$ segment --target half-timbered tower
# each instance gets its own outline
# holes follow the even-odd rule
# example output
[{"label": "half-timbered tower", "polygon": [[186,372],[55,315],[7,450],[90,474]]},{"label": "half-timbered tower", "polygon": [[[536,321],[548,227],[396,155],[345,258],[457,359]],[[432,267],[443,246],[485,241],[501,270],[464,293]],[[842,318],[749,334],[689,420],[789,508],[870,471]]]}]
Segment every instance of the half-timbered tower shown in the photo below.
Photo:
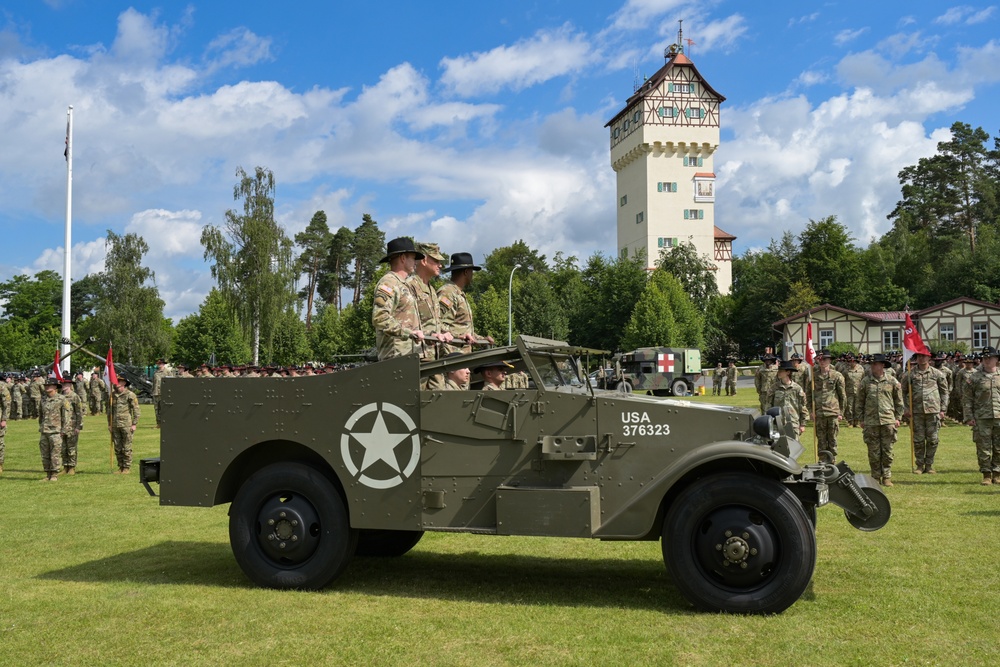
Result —
[{"label": "half-timbered tower", "polygon": [[622,109],[606,125],[610,132],[611,164],[617,175],[617,228],[618,252],[623,256],[644,251],[648,268],[654,268],[662,252],[687,242],[693,243],[699,255],[711,259],[717,270],[716,277],[720,293],[729,293],[732,281],[732,242],[736,237],[716,227],[714,213],[715,191],[714,155],[720,142],[720,105],[725,99],[708,84],[680,46],[683,42],[680,35],[677,43],[666,50],[664,66],[640,85]]}]

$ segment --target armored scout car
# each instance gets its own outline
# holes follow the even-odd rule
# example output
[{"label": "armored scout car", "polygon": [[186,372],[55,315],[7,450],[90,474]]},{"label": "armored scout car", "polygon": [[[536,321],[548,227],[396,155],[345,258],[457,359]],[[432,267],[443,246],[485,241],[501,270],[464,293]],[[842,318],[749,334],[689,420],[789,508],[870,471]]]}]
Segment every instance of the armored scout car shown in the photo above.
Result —
[{"label": "armored scout car", "polygon": [[[266,379],[165,379],[162,388],[161,458],[142,460],[142,482],[159,482],[162,505],[207,506],[230,503],[230,543],[241,569],[257,584],[274,588],[319,589],[340,576],[354,555],[402,556],[428,531],[661,541],[664,560],[675,585],[693,605],[704,610],[758,613],[780,612],[798,599],[811,579],[816,559],[815,510],[830,501],[844,508],[848,521],[862,530],[877,530],[889,520],[890,503],[868,476],[854,474],[845,463],[800,466],[801,444],[782,433],[781,415],[592,389],[575,355],[594,353],[553,340],[520,337],[516,344],[423,364],[411,355],[325,376]],[[502,359],[530,376],[529,388],[513,390],[421,391],[420,378]]]}]

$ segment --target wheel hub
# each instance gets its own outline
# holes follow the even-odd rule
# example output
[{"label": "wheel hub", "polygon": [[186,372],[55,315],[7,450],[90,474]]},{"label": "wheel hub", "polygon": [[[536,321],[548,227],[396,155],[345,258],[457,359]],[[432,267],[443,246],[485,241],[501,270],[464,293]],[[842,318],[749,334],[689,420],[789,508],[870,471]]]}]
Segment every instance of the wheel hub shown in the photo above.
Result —
[{"label": "wheel hub", "polygon": [[720,584],[735,589],[750,589],[761,585],[775,569],[779,552],[779,542],[774,528],[763,515],[749,507],[727,506],[714,509],[706,515],[696,536],[694,547],[697,561],[706,574]]},{"label": "wheel hub", "polygon": [[297,565],[307,560],[317,549],[321,532],[318,515],[310,502],[304,497],[286,494],[282,494],[271,498],[263,504],[258,514],[257,527],[258,544],[265,555],[280,564]]}]

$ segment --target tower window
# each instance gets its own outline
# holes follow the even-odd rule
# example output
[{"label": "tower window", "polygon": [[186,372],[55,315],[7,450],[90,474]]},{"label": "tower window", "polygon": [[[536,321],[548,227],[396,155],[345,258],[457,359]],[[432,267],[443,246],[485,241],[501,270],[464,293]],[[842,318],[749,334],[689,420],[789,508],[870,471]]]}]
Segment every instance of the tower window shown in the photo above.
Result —
[{"label": "tower window", "polygon": [[613,132],[613,136],[616,140],[620,135],[621,131],[621,127],[615,127]]},{"label": "tower window", "polygon": [[703,162],[703,158],[699,157],[684,157],[683,160],[684,160],[683,165],[689,167],[700,167],[704,166]]},{"label": "tower window", "polygon": [[693,93],[693,83],[670,83],[668,86],[668,91],[676,93]]},{"label": "tower window", "polygon": [[678,247],[678,238],[674,237],[658,237],[657,244],[658,248],[671,248]]},{"label": "tower window", "polygon": [[639,124],[641,120],[641,111],[637,110],[634,114],[633,117],[633,121],[637,124]]},{"label": "tower window", "polygon": [[684,209],[684,219],[689,220],[687,219],[694,220],[704,219],[704,210],[700,209]]},{"label": "tower window", "polygon": [[657,182],[657,191],[660,192],[673,193],[677,192],[677,182]]},{"label": "tower window", "polygon": [[685,113],[686,117],[690,119],[690,118],[699,119],[704,118],[704,109],[700,108],[686,108]]},{"label": "tower window", "polygon": [[630,120],[626,119],[623,124],[624,131],[628,131],[630,127]]},{"label": "tower window", "polygon": [[640,212],[636,214],[636,223],[639,224],[643,222],[644,220],[644,212],[640,211]]},{"label": "tower window", "polygon": [[627,195],[623,195],[620,199],[620,206],[623,207],[627,204]]},{"label": "tower window", "polygon": [[675,107],[664,107],[660,106],[657,110],[659,117],[664,118],[673,118],[678,116],[679,110]]}]

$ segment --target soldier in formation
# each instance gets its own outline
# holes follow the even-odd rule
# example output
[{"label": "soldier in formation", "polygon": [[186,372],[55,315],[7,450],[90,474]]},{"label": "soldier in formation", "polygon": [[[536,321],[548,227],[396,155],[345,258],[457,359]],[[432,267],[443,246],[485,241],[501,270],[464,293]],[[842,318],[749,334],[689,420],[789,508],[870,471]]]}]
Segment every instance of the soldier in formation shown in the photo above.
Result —
[{"label": "soldier in formation", "polygon": [[718,362],[713,372],[712,379],[713,377],[713,396],[720,396],[722,393],[722,389],[726,371],[723,367],[721,362]]},{"label": "soldier in formation", "polygon": [[27,391],[28,399],[29,418],[37,418],[39,415],[39,408],[42,400],[44,379],[36,372],[28,385]]},{"label": "soldier in formation", "polygon": [[[406,280],[406,284],[411,290],[415,298],[419,319],[419,327],[426,339],[421,343],[420,356],[421,362],[434,361],[438,356],[440,344],[451,342],[452,334],[443,330],[438,295],[431,281],[439,276],[446,260],[437,244],[429,243],[417,243],[415,249],[423,256],[415,262],[415,272]],[[421,389],[441,389],[444,385],[444,377],[438,373],[421,381]]]},{"label": "soldier in formation", "polygon": [[23,416],[23,378],[17,378],[10,384],[11,404],[10,418],[14,420],[20,420]]},{"label": "soldier in formation", "polygon": [[780,362],[777,368],[776,379],[766,397],[765,408],[777,407],[781,408],[781,413],[788,428],[788,436],[797,437],[804,432],[808,413],[805,393],[802,387],[792,380],[792,375],[795,369],[793,361],[788,360]]},{"label": "soldier in formation", "polygon": [[42,466],[47,476],[41,481],[56,482],[58,478],[62,463],[63,438],[71,432],[73,425],[70,406],[58,392],[60,383],[55,378],[51,378],[43,384],[45,395],[39,406],[38,420],[39,424],[40,440],[39,444]]},{"label": "soldier in formation", "polygon": [[735,360],[729,359],[726,371],[726,396],[735,396],[737,391],[737,380],[738,372],[735,365]]},{"label": "soldier in formation", "polygon": [[792,379],[798,384],[805,389],[807,385],[811,383],[812,373],[812,369],[811,365],[804,363],[801,354],[796,352],[791,356],[791,360],[795,366],[795,370],[792,375]]},{"label": "soldier in formation", "polygon": [[113,441],[118,465],[118,469],[114,474],[129,474],[131,469],[133,435],[136,429],[140,416],[140,410],[137,397],[128,387],[129,381],[121,377],[114,389],[115,395],[111,404],[111,416],[109,426]]},{"label": "soldier in formation", "polygon": [[904,414],[909,418],[913,434],[916,474],[936,474],[933,465],[939,441],[939,428],[949,396],[946,378],[942,372],[930,365],[930,356],[925,354],[915,354],[916,365],[911,364],[911,369],[902,375],[902,386],[904,405]]},{"label": "soldier in formation", "polygon": [[5,439],[7,424],[10,414],[12,402],[7,381],[11,379],[8,376],[0,385],[0,474],[2,474],[5,460]]},{"label": "soldier in formation", "polygon": [[839,421],[843,419],[843,415],[846,402],[846,393],[843,376],[831,367],[832,354],[824,348],[817,356],[817,365],[811,383],[805,389],[810,410],[815,429],[821,458],[825,452],[828,459],[832,462],[836,461],[839,429]]},{"label": "soldier in formation", "polygon": [[425,256],[417,252],[411,239],[403,237],[392,240],[387,245],[387,254],[379,262],[390,264],[390,269],[379,281],[375,288],[372,321],[376,336],[376,348],[379,361],[419,352],[425,336],[420,327],[420,319],[415,296],[405,281],[414,271],[416,262]]},{"label": "soldier in formation", "polygon": [[68,375],[62,380],[62,391],[64,399],[68,406],[71,423],[70,427],[64,433],[61,452],[63,471],[68,475],[75,475],[77,464],[77,455],[79,434],[83,427],[83,421],[85,409],[85,404],[75,392],[73,379]]},{"label": "soldier in formation", "polygon": [[[850,427],[857,427],[861,422],[863,416],[855,410],[857,392],[863,379],[866,375],[864,367],[857,363],[857,359],[852,353],[847,356],[842,374],[845,382],[845,392],[847,400],[846,412],[844,418]],[[884,373],[884,363],[883,365],[883,375]]]},{"label": "soldier in formation", "polygon": [[88,406],[88,401],[87,384],[82,371],[78,371],[75,375],[74,384],[73,384],[75,393],[80,399],[84,407]]},{"label": "soldier in formation", "polygon": [[156,428],[161,428],[161,415],[160,400],[162,382],[163,378],[171,376],[170,372],[167,368],[167,362],[163,357],[155,361],[157,369],[154,373],[152,392],[156,424]]},{"label": "soldier in formation", "polygon": [[91,416],[97,415],[102,410],[104,402],[103,398],[106,391],[106,387],[102,377],[99,366],[95,366],[92,371],[89,383],[89,403]]},{"label": "soldier in formation", "polygon": [[754,382],[758,396],[761,413],[765,412],[767,408],[766,404],[768,394],[775,381],[776,377],[777,369],[775,365],[776,357],[772,354],[768,353],[763,356],[763,366],[756,371]]},{"label": "soldier in formation", "polygon": [[979,469],[983,476],[982,485],[991,485],[1000,484],[1000,371],[997,367],[1000,354],[994,347],[986,347],[982,354],[982,366],[967,378],[963,397],[964,413],[967,424],[973,427],[973,435],[976,447]]},{"label": "soldier in formation", "polygon": [[888,360],[884,354],[875,354],[871,362],[870,374],[863,377],[856,393],[854,412],[861,420],[863,427],[863,439],[867,446],[872,477],[879,481],[883,486],[892,487],[891,474],[891,467],[893,460],[893,445],[896,441],[898,428],[903,410],[903,402],[901,385],[895,378],[885,373]]}]

